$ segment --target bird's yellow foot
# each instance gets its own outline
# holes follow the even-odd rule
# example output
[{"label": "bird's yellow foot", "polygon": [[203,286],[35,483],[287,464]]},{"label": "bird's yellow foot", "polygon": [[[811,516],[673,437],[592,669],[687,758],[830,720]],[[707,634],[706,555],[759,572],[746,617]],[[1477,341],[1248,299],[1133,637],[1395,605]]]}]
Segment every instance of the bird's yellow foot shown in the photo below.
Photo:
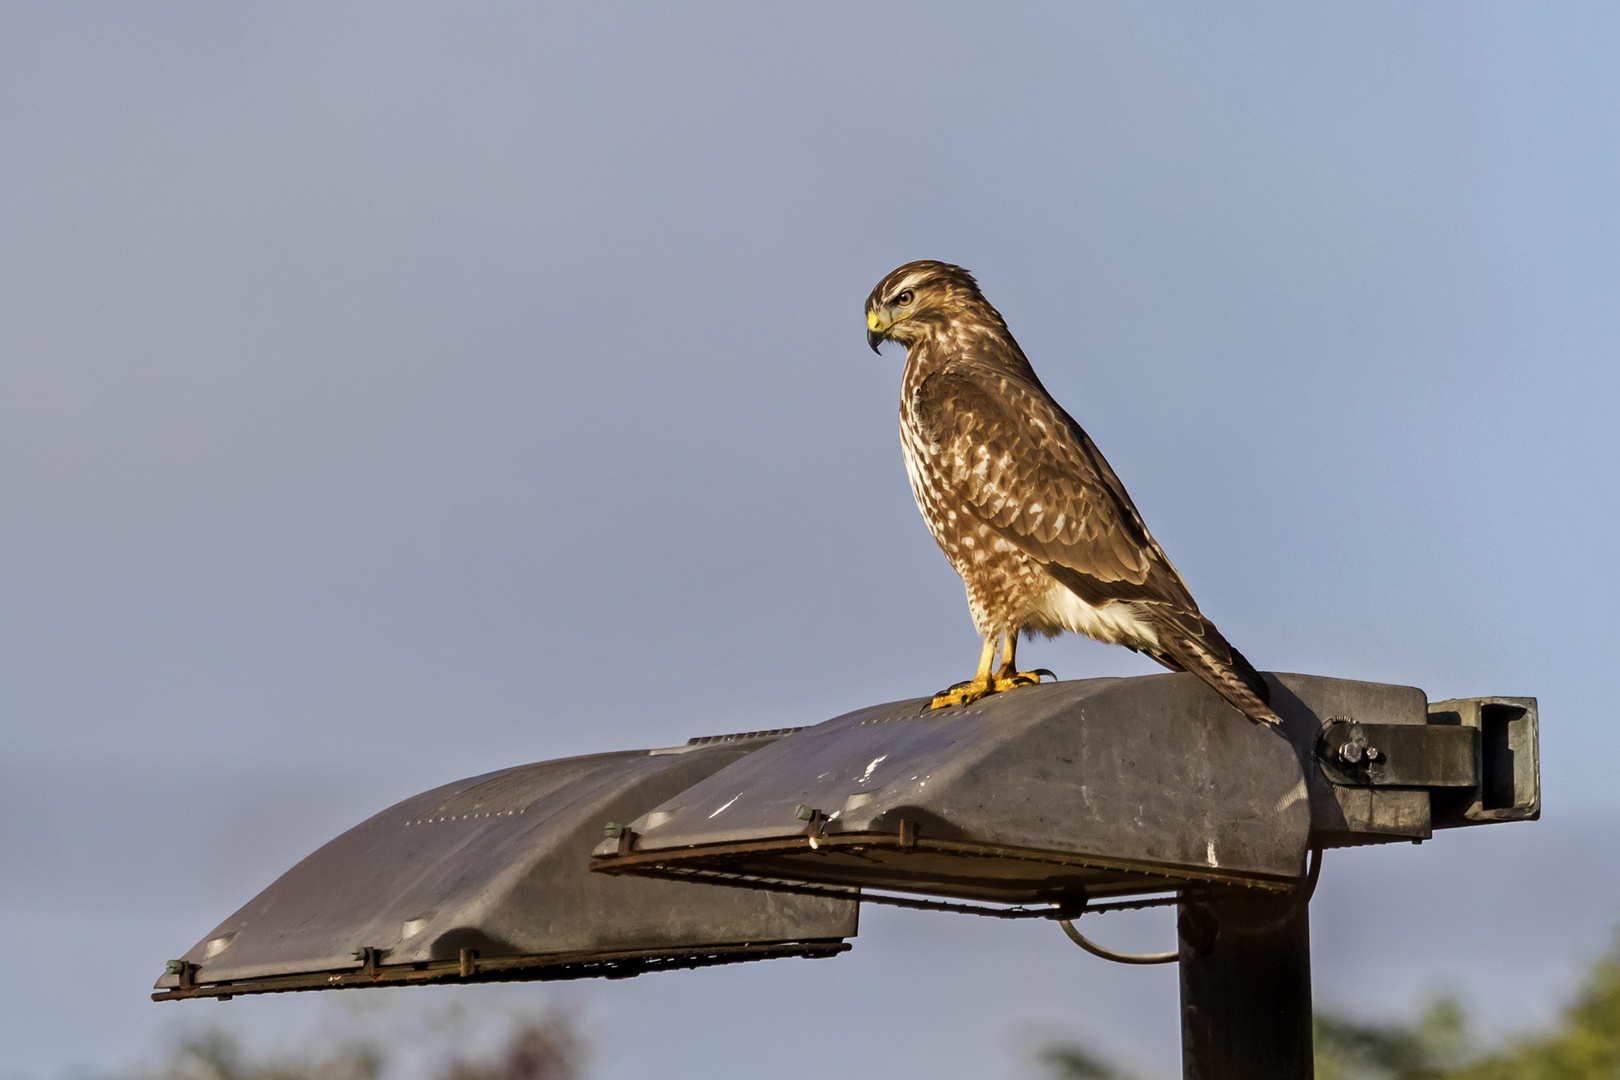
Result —
[{"label": "bird's yellow foot", "polygon": [[993,678],[988,676],[956,684],[934,696],[929,705],[930,710],[952,706],[969,704],[993,693],[1002,692],[1039,683],[1043,674],[1051,675],[1050,671],[1041,670],[1026,672],[1013,672],[1007,675],[998,674]]},{"label": "bird's yellow foot", "polygon": [[998,672],[993,685],[995,693],[1013,689],[1024,686],[1040,684],[1042,674],[1051,674],[1043,669],[1035,671],[1002,673]]},{"label": "bird's yellow foot", "polygon": [[988,677],[959,683],[935,695],[928,706],[930,710],[951,706],[968,704],[996,691],[993,682]]}]

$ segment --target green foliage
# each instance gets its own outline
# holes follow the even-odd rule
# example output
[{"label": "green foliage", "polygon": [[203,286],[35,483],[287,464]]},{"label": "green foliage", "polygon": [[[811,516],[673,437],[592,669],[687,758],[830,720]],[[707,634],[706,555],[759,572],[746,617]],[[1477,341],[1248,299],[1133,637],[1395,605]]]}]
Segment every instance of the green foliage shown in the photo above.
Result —
[{"label": "green foliage", "polygon": [[584,1075],[584,1045],[567,1018],[556,1014],[518,1017],[508,1022],[494,1048],[480,1053],[469,1048],[462,1033],[464,1009],[453,1007],[429,1010],[406,1021],[416,1040],[400,1029],[387,1035],[314,1039],[304,1051],[255,1055],[247,1051],[236,1034],[217,1026],[179,1038],[161,1066],[134,1074],[128,1080],[386,1080],[396,1064],[405,1065],[412,1076],[421,1076],[425,1061],[432,1080],[577,1080]]},{"label": "green foliage", "polygon": [[1359,1023],[1329,1011],[1317,1011],[1314,1024],[1316,1074],[1319,1080],[1440,1080],[1467,1059],[1470,1035],[1465,1014],[1457,1000],[1445,996],[1430,1003],[1415,1025]]},{"label": "green foliage", "polygon": [[[1457,1000],[1442,997],[1430,1003],[1414,1023],[1368,1023],[1323,1010],[1315,1019],[1316,1073],[1318,1080],[1620,1080],[1620,938],[1592,967],[1577,995],[1548,1030],[1519,1037],[1493,1049],[1482,1047]],[[179,1039],[162,1067],[140,1073],[130,1080],[387,1080],[395,1063],[384,1047],[401,1047],[420,1060],[400,1034],[329,1039],[300,1054],[252,1055],[229,1030],[215,1028]],[[458,1033],[468,1016],[466,1006],[458,1002],[414,1018],[409,1028],[430,1034],[437,1049],[427,1074],[435,1080],[579,1080],[585,1063],[583,1043],[566,1017],[550,1013],[513,1015],[492,1049],[474,1053]],[[1037,1061],[1054,1080],[1133,1080],[1133,1075],[1079,1045],[1055,1045],[1040,1051]]]},{"label": "green foliage", "polygon": [[453,1061],[445,1074],[445,1080],[573,1080],[581,1074],[581,1045],[569,1026],[555,1016],[524,1024],[511,1034],[502,1053],[497,1058],[478,1061]]},{"label": "green foliage", "polygon": [[1320,1080],[1617,1080],[1620,1076],[1620,942],[1619,938],[1589,972],[1578,995],[1549,1030],[1520,1037],[1495,1050],[1483,1051],[1470,1033],[1463,1012],[1455,1001],[1443,998],[1430,1006],[1415,1026],[1360,1024],[1329,1015],[1317,1016],[1317,1075]]},{"label": "green foliage", "polygon": [[280,1056],[258,1060],[245,1053],[237,1037],[223,1028],[210,1028],[199,1034],[183,1038],[173,1049],[165,1066],[157,1072],[147,1074],[147,1080],[378,1080],[383,1060],[380,1054],[363,1044],[344,1045],[326,1053],[312,1057]]},{"label": "green foliage", "polygon": [[1080,1046],[1074,1045],[1064,1045],[1045,1048],[1038,1055],[1039,1062],[1047,1068],[1052,1076],[1058,1080],[1130,1080],[1126,1075]]},{"label": "green foliage", "polygon": [[1620,937],[1607,954],[1592,968],[1575,1000],[1565,1009],[1556,1028],[1550,1032],[1513,1041],[1504,1049],[1452,1074],[1446,1080],[1614,1080],[1620,1076]]},{"label": "green foliage", "polygon": [[[1577,995],[1549,1029],[1516,1038],[1494,1048],[1482,1046],[1458,1000],[1444,996],[1431,1002],[1414,1023],[1373,1023],[1354,1020],[1333,1011],[1319,1011],[1315,1018],[1316,1080],[1620,1080],[1620,938],[1619,934],[1609,949],[1590,969]],[[1063,1045],[1046,1048],[1037,1058],[1054,1080],[1129,1080],[1128,1075],[1079,1046]]]}]

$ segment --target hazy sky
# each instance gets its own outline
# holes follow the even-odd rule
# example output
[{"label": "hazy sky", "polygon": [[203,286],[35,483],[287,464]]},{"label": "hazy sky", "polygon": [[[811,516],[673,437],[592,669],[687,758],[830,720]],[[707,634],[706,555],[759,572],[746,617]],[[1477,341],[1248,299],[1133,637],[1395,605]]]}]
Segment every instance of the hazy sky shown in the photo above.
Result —
[{"label": "hazy sky", "polygon": [[[1611,5],[626,5],[7,5],[0,8],[0,954],[0,1077],[54,1078],[140,1059],[165,1027],[218,1017],[264,1033],[316,1022],[327,996],[154,1006],[146,988],[172,957],[316,845],[398,798],[458,777],[531,760],[820,720],[865,704],[928,693],[969,674],[978,650],[959,584],[915,513],[895,437],[900,350],[867,351],[860,305],[877,278],[905,260],[940,257],[971,267],[1053,392],[1093,434],[1210,616],[1259,667],[1419,685],[1432,697],[1527,693],[1541,698],[1546,821],[1440,837],[1421,848],[1331,855],[1314,912],[1318,996],[1387,1014],[1448,983],[1491,1016],[1540,1015],[1620,916],[1620,799],[1613,791],[1620,374],[1620,12]],[[584,1010],[606,1076],[1023,1076],[1029,1032],[1073,1034],[1168,1076],[1176,1065],[1174,972],[1114,969],[1068,948],[1054,928],[871,912],[849,957],[520,991]],[[1153,671],[1129,653],[1067,638],[1028,653],[1066,678]],[[1165,948],[1170,925],[1149,919],[1118,937]]]}]

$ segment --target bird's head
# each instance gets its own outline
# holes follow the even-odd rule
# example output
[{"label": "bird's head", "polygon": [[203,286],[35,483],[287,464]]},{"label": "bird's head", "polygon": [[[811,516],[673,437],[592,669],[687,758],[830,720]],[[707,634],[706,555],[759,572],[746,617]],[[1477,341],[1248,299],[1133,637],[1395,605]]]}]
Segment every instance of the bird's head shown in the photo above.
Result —
[{"label": "bird's head", "polygon": [[933,260],[922,260],[903,265],[885,276],[871,292],[865,306],[868,330],[867,340],[875,353],[883,341],[892,340],[908,346],[946,328],[966,306],[985,303],[972,274],[961,267]]}]

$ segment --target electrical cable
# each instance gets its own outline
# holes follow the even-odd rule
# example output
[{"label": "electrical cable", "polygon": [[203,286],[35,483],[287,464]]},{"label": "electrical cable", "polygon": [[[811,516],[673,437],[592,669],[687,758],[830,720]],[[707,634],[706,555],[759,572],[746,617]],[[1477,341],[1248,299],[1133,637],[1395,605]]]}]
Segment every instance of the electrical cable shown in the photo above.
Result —
[{"label": "electrical cable", "polygon": [[[1070,939],[1088,953],[1113,962],[1132,965],[1155,965],[1173,962],[1179,959],[1179,951],[1134,954],[1118,952],[1097,944],[1080,933],[1073,923],[1087,910],[1097,912],[1118,908],[1125,905],[1109,905],[1086,909],[1071,918],[1060,918],[1056,920]],[[1322,850],[1319,846],[1310,849],[1310,862],[1305,880],[1296,889],[1294,898],[1283,915],[1260,927],[1244,927],[1240,932],[1265,932],[1276,928],[1296,914],[1302,905],[1308,905],[1314,894],[1321,872]]]},{"label": "electrical cable", "polygon": [[1134,965],[1153,965],[1173,962],[1179,960],[1179,951],[1173,951],[1157,953],[1131,954],[1118,952],[1099,945],[1082,935],[1075,927],[1071,919],[1065,918],[1058,920],[1066,935],[1082,949],[1103,959],[1118,963]]}]

